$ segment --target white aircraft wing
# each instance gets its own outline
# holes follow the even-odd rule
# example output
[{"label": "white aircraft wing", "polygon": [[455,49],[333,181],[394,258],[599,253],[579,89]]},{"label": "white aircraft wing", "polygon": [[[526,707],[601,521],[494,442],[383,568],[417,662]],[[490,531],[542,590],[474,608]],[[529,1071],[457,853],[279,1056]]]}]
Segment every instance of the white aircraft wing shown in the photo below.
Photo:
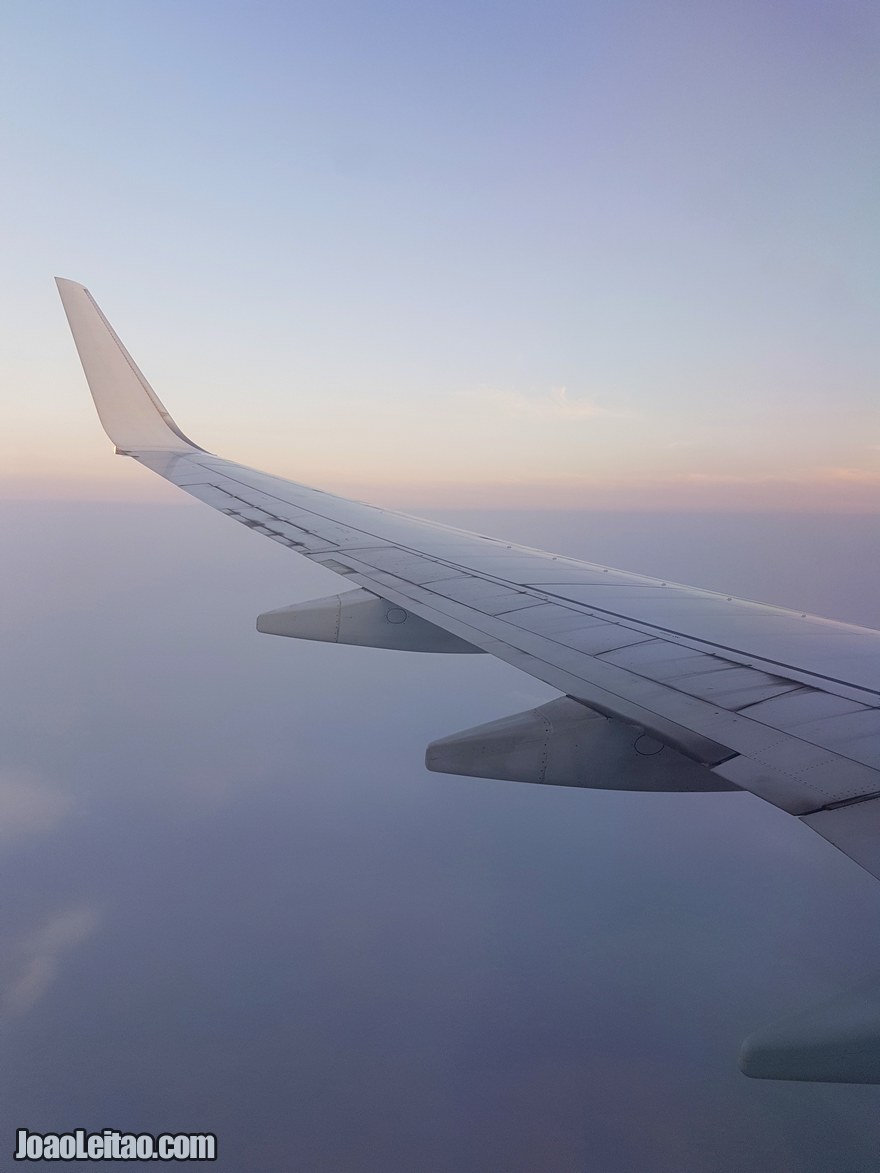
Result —
[{"label": "white aircraft wing", "polygon": [[275,634],[413,650],[488,652],[559,690],[562,697],[540,708],[445,738],[428,748],[427,766],[445,772],[585,787],[652,790],[747,790],[798,817],[874,875],[880,878],[880,632],[755,603],[522,547],[346,499],[233,463],[203,451],[179,430],[82,284],[58,278],[59,291],[102,424],[119,453],[131,457],[217,510],[347,579],[341,595],[268,613],[258,620],[259,629]]},{"label": "white aircraft wing", "polygon": [[[488,652],[559,690],[561,697],[536,709],[449,736],[427,747],[428,768],[467,775],[592,788],[667,791],[747,790],[796,816],[880,879],[880,632],[565,558],[354,502],[207,454],[180,432],[83,285],[58,279],[59,291],[102,424],[121,455],[129,456],[216,509],[348,579],[340,595],[265,613],[256,625],[270,634],[415,651]],[[880,983],[876,982],[756,1033],[742,1046],[741,1065],[746,1074],[765,1078],[880,1083]]]}]

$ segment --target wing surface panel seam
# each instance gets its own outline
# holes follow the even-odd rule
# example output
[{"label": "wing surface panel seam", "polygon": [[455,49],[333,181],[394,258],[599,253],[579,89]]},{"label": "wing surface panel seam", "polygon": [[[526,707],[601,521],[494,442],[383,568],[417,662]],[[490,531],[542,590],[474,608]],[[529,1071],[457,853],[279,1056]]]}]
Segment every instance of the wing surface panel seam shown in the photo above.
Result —
[{"label": "wing surface panel seam", "polygon": [[[347,522],[341,522],[306,506],[289,501],[261,489],[256,491],[261,492],[283,504],[290,505],[334,525],[338,525],[370,537],[385,547],[402,551],[419,558],[424,558],[438,565],[446,566],[463,574],[486,581],[500,583],[505,586],[523,586],[532,596],[562,607],[576,615],[585,614],[579,608],[589,606],[598,612],[635,625],[640,629],[648,629],[652,632],[660,632],[685,641],[690,645],[698,644],[704,647],[714,648],[768,665],[789,671],[793,671],[816,680],[838,685],[876,697],[880,700],[880,689],[875,689],[863,684],[855,685],[843,679],[811,670],[805,670],[783,661],[766,660],[743,651],[733,646],[716,641],[692,636],[669,627],[646,620],[636,619],[623,613],[612,611],[594,604],[581,604],[554,593],[541,589],[539,594],[535,587],[524,584],[513,584],[508,580],[470,570],[458,563],[445,559],[428,555],[423,552],[392,539],[383,539],[378,535]],[[219,474],[246,489],[254,487],[225,473]],[[780,608],[770,608],[788,615],[796,614]],[[313,492],[306,486],[297,486],[308,492]],[[762,604],[751,604],[758,608],[766,606]],[[183,457],[194,463],[200,463],[190,458]],[[426,525],[433,526],[434,522]],[[225,493],[229,490],[221,489]],[[589,566],[594,564],[583,564]]]},{"label": "wing surface panel seam", "polygon": [[[775,735],[770,742],[759,747],[739,748],[727,745],[728,753],[723,760],[728,760],[732,757],[740,756],[759,765],[763,764],[777,772],[785,775],[797,784],[802,785],[822,799],[831,797],[828,792],[811,780],[802,776],[802,772],[783,770],[770,761],[760,761],[763,755],[780,746],[794,742],[827,756],[825,760],[815,763],[807,769],[818,769],[836,759],[842,762],[846,761],[858,768],[876,773],[871,766],[838,751],[834,751],[798,736],[772,727],[750,718],[739,718],[737,714],[669,687],[669,686],[645,677],[638,677],[646,683],[686,699],[691,705],[720,714],[733,721],[742,720],[753,729],[759,728]],[[634,701],[607,684],[598,684],[592,680],[582,678],[570,669],[546,659],[544,655],[532,651],[528,651],[514,643],[501,641],[499,647],[509,647],[521,655],[556,672],[561,672],[572,678],[599,690],[619,702],[633,706],[649,716],[653,716],[661,722],[669,722],[683,728],[675,717],[660,712],[646,704],[644,698]],[[492,639],[489,633],[465,620],[458,619],[460,623],[472,633],[469,638],[473,641],[473,633]],[[695,729],[692,731],[702,740],[714,741],[716,745],[722,746],[712,734]],[[531,635],[535,638],[553,643],[548,637],[516,629],[522,635]],[[464,607],[467,611],[472,610],[465,604],[461,604],[456,601],[443,598],[443,601],[457,608]],[[637,676],[637,674],[613,665],[607,665],[624,675]],[[408,584],[418,591],[429,593],[424,587],[419,587],[415,584]],[[517,666],[514,662],[497,650],[495,654]],[[403,596],[416,604],[420,603],[419,597]],[[484,620],[498,619],[497,616],[486,616],[476,613]],[[442,610],[443,617],[454,620],[455,616]],[[608,712],[614,713],[614,705],[608,705]],[[588,660],[596,658],[580,652]],[[589,703],[594,704],[593,698],[584,698]],[[713,765],[722,764],[720,757]],[[513,626],[505,622],[505,626]],[[723,737],[723,731],[719,731]]]}]

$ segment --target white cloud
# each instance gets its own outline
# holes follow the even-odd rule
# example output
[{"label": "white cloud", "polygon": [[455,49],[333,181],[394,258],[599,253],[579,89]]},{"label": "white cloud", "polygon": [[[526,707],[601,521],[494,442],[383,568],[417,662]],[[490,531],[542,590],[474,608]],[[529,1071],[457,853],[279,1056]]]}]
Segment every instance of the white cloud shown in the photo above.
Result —
[{"label": "white cloud", "polygon": [[587,398],[571,398],[565,385],[534,395],[516,391],[493,388],[484,388],[468,395],[471,400],[475,397],[487,406],[505,414],[551,421],[566,421],[602,418],[629,419],[634,417],[632,412],[604,407]]},{"label": "white cloud", "polygon": [[21,1016],[33,1008],[45,994],[57,976],[62,960],[70,951],[93,935],[97,929],[100,919],[97,908],[87,905],[82,905],[53,916],[40,928],[24,937],[11,951],[13,975],[0,994],[0,1015],[5,1018]]}]

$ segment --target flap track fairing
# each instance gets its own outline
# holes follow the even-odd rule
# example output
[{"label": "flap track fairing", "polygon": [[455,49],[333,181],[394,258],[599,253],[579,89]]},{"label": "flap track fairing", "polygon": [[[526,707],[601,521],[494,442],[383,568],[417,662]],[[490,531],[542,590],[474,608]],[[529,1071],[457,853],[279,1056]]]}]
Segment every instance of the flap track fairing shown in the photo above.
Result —
[{"label": "flap track fairing", "polygon": [[716,776],[708,768],[689,759],[636,726],[604,716],[574,698],[562,697],[534,709],[484,724],[431,743],[426,752],[426,767],[432,771],[468,776],[594,789],[671,792],[722,791],[739,789]]},{"label": "flap track fairing", "polygon": [[452,653],[480,653],[481,649],[416,615],[362,588],[356,588],[331,597],[303,602],[261,614],[257,620],[257,630],[263,633],[317,641],[409,651]]}]

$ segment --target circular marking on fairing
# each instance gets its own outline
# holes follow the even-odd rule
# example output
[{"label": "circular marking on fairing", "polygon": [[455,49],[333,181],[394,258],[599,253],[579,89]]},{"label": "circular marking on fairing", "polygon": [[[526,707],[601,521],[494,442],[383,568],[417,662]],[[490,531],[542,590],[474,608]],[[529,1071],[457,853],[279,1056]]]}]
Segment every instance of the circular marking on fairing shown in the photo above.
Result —
[{"label": "circular marking on fairing", "polygon": [[408,614],[406,611],[400,608],[391,608],[386,613],[386,619],[389,623],[400,624],[406,621]]},{"label": "circular marking on fairing", "polygon": [[644,756],[653,756],[661,752],[665,747],[663,743],[652,737],[646,734],[641,734],[634,743],[634,748],[639,755]]}]

